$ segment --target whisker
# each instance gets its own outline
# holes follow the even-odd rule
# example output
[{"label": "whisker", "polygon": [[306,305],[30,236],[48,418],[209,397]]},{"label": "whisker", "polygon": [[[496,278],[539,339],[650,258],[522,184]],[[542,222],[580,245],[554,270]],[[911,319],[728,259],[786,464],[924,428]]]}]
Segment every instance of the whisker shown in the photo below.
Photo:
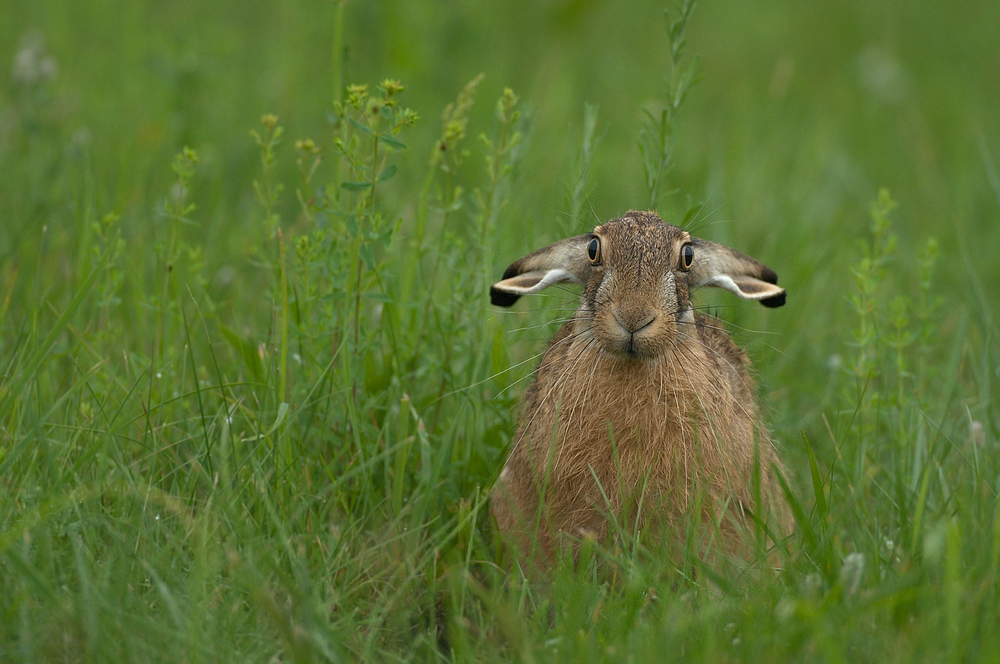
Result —
[{"label": "whisker", "polygon": [[591,213],[597,225],[599,225],[602,223],[602,219],[598,215],[594,209],[592,201],[588,195],[587,202]]},{"label": "whisker", "polygon": [[[743,327],[729,321],[723,321],[732,328],[745,332],[755,334],[781,336],[781,333],[769,330],[761,330]],[[723,320],[707,312],[709,307],[699,307],[691,306],[691,309],[715,320]],[[713,326],[702,320],[700,324],[708,328],[728,333],[730,332],[725,327]],[[700,323],[696,320],[694,323],[677,319],[678,324],[696,325]],[[685,309],[679,309],[671,313],[675,317]]]},{"label": "whisker", "polygon": [[[709,220],[707,219],[715,214],[721,209],[721,205],[717,205],[713,210],[706,211],[706,202],[698,205],[699,209],[695,216],[695,217],[683,228],[689,232],[696,233],[704,226],[701,222]],[[719,222],[712,222],[713,224]]]},{"label": "whisker", "polygon": [[541,313],[564,312],[573,312],[577,310],[575,307],[571,308],[565,308],[561,307],[553,308],[546,308],[526,309],[519,309],[515,310],[511,309],[502,309],[492,312],[504,315],[525,315]]},{"label": "whisker", "polygon": [[432,405],[447,397],[464,392],[487,383],[523,365],[533,361],[543,356],[546,351],[541,351],[524,360],[520,361],[486,378],[466,386],[445,393],[430,403]]},{"label": "whisker", "polygon": [[[542,405],[549,401],[551,395],[573,368],[580,355],[585,351],[590,344],[588,342],[573,361],[567,362],[563,370],[549,386],[548,392],[539,399],[539,405],[531,415],[528,421],[521,426],[517,438],[512,445],[508,458],[513,455],[527,433],[539,412],[541,411]],[[568,340],[572,341],[590,331],[591,327],[572,334],[571,334],[552,345],[544,352],[549,353],[560,344]],[[541,364],[536,372],[541,370]]]},{"label": "whisker", "polygon": [[572,318],[564,318],[562,319],[554,319],[534,325],[521,327],[507,330],[507,334],[511,334],[546,327],[568,323],[574,319]]}]

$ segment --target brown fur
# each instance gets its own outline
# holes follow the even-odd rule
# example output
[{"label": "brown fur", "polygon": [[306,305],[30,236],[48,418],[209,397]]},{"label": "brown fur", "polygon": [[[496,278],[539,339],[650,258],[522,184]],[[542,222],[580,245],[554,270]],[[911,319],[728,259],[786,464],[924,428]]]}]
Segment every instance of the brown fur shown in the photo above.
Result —
[{"label": "brown fur", "polygon": [[[757,416],[748,359],[721,328],[721,322],[690,309],[688,271],[679,268],[680,252],[693,238],[650,213],[631,212],[596,229],[593,234],[560,242],[557,261],[565,261],[577,239],[572,270],[585,285],[578,311],[553,339],[524,398],[520,425],[508,460],[492,492],[492,509],[503,537],[544,565],[551,559],[563,535],[572,544],[589,535],[603,541],[608,535],[608,517],[630,512],[641,530],[677,525],[698,503],[706,520],[727,513],[720,522],[724,548],[737,551],[749,510],[773,521],[779,532],[788,532],[792,522],[772,471],[780,466],[769,436]],[[715,244],[727,252],[726,260],[742,259],[751,279],[777,292],[775,274],[754,260]],[[601,261],[584,271],[577,256],[595,236],[600,240]],[[756,467],[760,473],[761,505],[756,504],[752,480]],[[545,260],[541,250],[530,255],[533,269]],[[510,267],[504,277],[515,277],[521,260]],[[712,250],[695,245],[705,261]]]}]

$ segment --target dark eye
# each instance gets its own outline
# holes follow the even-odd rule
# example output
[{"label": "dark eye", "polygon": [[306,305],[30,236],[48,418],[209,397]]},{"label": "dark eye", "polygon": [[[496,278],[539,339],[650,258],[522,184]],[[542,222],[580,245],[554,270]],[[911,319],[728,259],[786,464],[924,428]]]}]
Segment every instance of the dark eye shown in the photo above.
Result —
[{"label": "dark eye", "polygon": [[689,270],[693,263],[694,253],[693,246],[689,243],[683,246],[681,250],[680,267],[683,270]]},{"label": "dark eye", "polygon": [[592,263],[597,264],[600,260],[600,243],[598,239],[594,237],[587,246],[587,251],[588,257]]}]

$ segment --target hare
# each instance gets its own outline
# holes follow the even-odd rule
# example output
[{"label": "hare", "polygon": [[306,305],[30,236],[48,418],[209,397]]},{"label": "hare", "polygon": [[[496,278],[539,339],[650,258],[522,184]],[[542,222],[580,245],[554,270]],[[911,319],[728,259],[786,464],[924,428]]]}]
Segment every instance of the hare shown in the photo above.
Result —
[{"label": "hare", "polygon": [[492,511],[503,539],[548,567],[562,539],[573,547],[585,538],[605,539],[610,519],[627,512],[638,530],[675,526],[694,511],[702,524],[716,518],[724,550],[734,554],[740,551],[744,528],[755,514],[775,537],[791,531],[791,518],[776,478],[781,466],[755,406],[748,358],[727,335],[718,320],[693,309],[689,294],[701,286],[717,286],[769,307],[783,306],[787,296],[774,271],[752,258],[663,222],[654,212],[630,211],[587,234],[561,240],[515,261],[491,288],[492,304],[510,308],[520,297],[563,282],[583,285],[579,308],[552,340],[523,399],[519,425],[510,454],[492,490]]}]

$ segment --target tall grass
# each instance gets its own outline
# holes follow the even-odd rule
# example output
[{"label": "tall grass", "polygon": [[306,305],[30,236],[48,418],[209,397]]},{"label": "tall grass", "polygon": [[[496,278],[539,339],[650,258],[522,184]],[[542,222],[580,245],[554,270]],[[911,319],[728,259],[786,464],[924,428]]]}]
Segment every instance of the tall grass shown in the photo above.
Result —
[{"label": "tall grass", "polygon": [[[114,165],[96,137],[74,126],[42,41],[24,41],[37,67],[12,77],[0,107],[0,204],[5,220],[0,244],[0,659],[15,661],[297,661],[404,659],[506,660],[817,659],[836,660],[995,659],[1000,546],[996,345],[989,275],[953,252],[953,236],[927,237],[910,202],[879,192],[865,217],[846,205],[840,227],[786,223],[768,239],[761,225],[719,226],[719,206],[762,184],[795,200],[839,197],[836,178],[814,188],[806,171],[786,173],[788,144],[776,144],[732,184],[729,172],[695,192],[681,156],[703,121],[677,122],[694,76],[682,49],[692,2],[667,17],[666,85],[628,141],[628,166],[617,151],[619,100],[574,109],[573,148],[555,141],[528,99],[471,72],[434,108],[410,103],[423,92],[390,78],[358,83],[339,44],[351,40],[351,13],[372,11],[335,2],[332,80],[342,82],[309,138],[273,112],[235,131],[245,158],[225,186],[206,174],[228,158],[213,140],[148,157],[156,175],[136,175],[146,162]],[[616,185],[675,220],[749,250],[756,242],[789,285],[789,313],[770,322],[729,304],[719,310],[757,361],[765,402],[790,470],[787,489],[798,527],[778,557],[730,567],[644,548],[594,545],[539,584],[498,563],[486,498],[513,432],[516,404],[553,324],[575,305],[572,293],[550,299],[536,311],[494,312],[485,295],[508,261],[542,240],[590,226],[615,166],[639,183]],[[524,200],[538,200],[539,156],[561,146],[564,169],[554,195],[561,218],[524,222]],[[198,136],[197,113],[187,106],[198,76],[177,70],[168,77],[179,91],[178,135]],[[751,331],[767,324],[786,331],[775,338]],[[706,83],[715,75],[707,58],[698,65]],[[987,177],[975,199],[993,200]],[[982,164],[993,159],[984,137]]]}]

